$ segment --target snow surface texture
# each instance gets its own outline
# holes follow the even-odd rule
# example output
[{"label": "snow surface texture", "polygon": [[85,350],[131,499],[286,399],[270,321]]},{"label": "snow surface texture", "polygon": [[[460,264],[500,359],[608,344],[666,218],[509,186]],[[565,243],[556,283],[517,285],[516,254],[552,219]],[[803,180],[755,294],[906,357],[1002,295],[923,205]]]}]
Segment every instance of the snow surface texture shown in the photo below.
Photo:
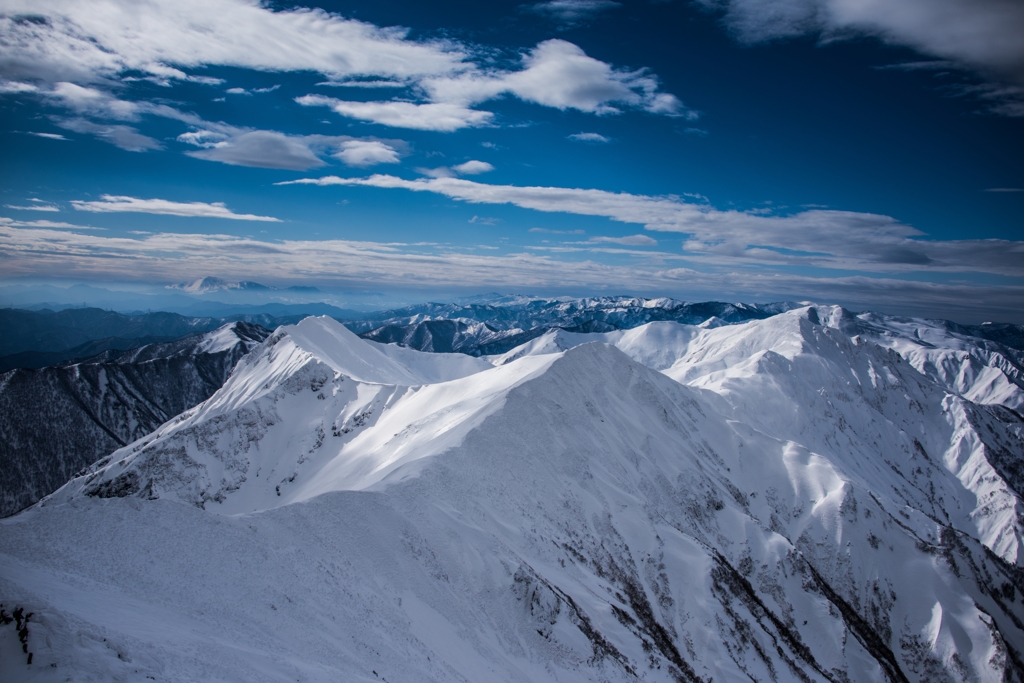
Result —
[{"label": "snow surface texture", "polygon": [[229,380],[210,399],[108,457],[27,512],[0,522],[0,603],[33,612],[28,641],[34,664],[23,664],[11,626],[0,625],[0,653],[12,680],[317,681],[1021,681],[1024,676],[1024,585],[1019,514],[1024,437],[1018,352],[944,333],[928,322],[852,316],[838,308],[806,307],[761,320],[721,327],[654,323],[633,330],[594,334],[552,331],[507,354],[481,359],[455,354],[426,354],[362,340],[324,317],[278,330],[239,363]]}]

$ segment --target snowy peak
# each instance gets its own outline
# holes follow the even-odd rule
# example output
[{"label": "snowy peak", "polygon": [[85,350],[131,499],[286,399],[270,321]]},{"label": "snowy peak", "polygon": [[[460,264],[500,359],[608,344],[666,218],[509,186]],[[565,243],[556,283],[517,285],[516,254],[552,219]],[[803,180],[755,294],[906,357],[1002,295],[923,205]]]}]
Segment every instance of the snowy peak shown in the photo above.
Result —
[{"label": "snowy peak", "polygon": [[[307,318],[295,326],[280,328],[240,361],[229,379],[211,398],[163,426],[146,439],[118,451],[98,463],[93,473],[71,482],[56,498],[63,499],[82,493],[103,497],[140,494],[151,498],[170,497],[202,507],[212,503],[231,504],[220,509],[233,512],[265,509],[303,498],[298,485],[292,486],[301,471],[300,484],[309,486],[313,475],[339,457],[343,464],[333,466],[334,475],[321,476],[312,491],[365,488],[402,463],[433,452],[445,441],[422,436],[427,433],[454,435],[459,424],[489,405],[487,401],[507,383],[520,380],[524,367],[496,371],[488,362],[458,354],[430,354],[363,341],[332,318]],[[490,369],[489,379],[478,382],[459,380]],[[231,331],[223,330],[209,340],[217,343]],[[381,420],[384,427],[366,435]],[[420,435],[410,443],[409,434]]]},{"label": "snowy peak", "polygon": [[458,354],[433,354],[394,347],[363,340],[332,318],[324,316],[316,318],[308,317],[295,326],[281,329],[277,338],[312,356],[329,366],[336,372],[364,382],[412,386],[462,377],[488,367],[487,363]]},{"label": "snowy peak", "polygon": [[182,290],[191,293],[206,293],[225,290],[233,290],[256,291],[268,290],[269,288],[261,284],[249,281],[229,282],[217,277],[208,276],[189,282],[169,285],[168,288]]},{"label": "snowy peak", "polygon": [[[221,291],[264,292],[282,289],[277,287],[272,287],[251,281],[244,281],[230,282],[216,277],[208,276],[193,281],[169,285],[167,289],[174,289],[196,294],[203,294]],[[312,293],[320,292],[316,287],[304,286],[282,288],[288,291]]]}]

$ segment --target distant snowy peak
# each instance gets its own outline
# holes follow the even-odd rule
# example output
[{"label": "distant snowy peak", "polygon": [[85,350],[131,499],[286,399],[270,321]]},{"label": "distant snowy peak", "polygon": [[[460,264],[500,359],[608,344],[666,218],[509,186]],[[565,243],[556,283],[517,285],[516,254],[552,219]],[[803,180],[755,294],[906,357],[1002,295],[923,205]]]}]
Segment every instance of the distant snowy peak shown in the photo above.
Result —
[{"label": "distant snowy peak", "polygon": [[224,290],[266,290],[270,288],[254,282],[245,281],[239,282],[229,282],[216,277],[205,277],[189,282],[170,285],[167,288],[182,290],[191,293],[206,293]]},{"label": "distant snowy peak", "polygon": [[319,291],[316,287],[304,286],[298,286],[283,288],[271,287],[256,282],[248,281],[229,282],[217,277],[208,276],[189,282],[168,285],[167,288],[180,290],[195,294],[202,294],[220,291],[241,291],[258,292],[282,289],[288,291],[314,293]]},{"label": "distant snowy peak", "polygon": [[505,331],[517,329],[527,331],[540,328],[560,327],[574,331],[600,332],[631,328],[654,321],[672,321],[688,324],[699,324],[714,317],[725,323],[735,323],[753,319],[762,319],[801,306],[794,303],[752,304],[713,302],[692,303],[666,298],[619,297],[563,298],[526,300],[519,298],[492,303],[428,303],[384,312],[350,325],[359,334],[384,326],[407,326],[438,319],[470,321],[487,324],[491,329]]}]

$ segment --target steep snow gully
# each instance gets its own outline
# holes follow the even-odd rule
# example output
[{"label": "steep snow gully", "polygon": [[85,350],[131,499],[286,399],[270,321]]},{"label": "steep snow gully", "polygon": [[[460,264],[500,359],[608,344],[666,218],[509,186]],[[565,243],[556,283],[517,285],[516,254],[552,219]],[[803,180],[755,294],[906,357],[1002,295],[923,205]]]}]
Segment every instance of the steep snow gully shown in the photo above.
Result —
[{"label": "steep snow gully", "polygon": [[806,307],[742,324],[698,327],[660,321],[628,330],[584,335],[555,330],[497,357],[432,354],[362,340],[331,319],[314,317],[277,331],[242,359],[220,391],[143,438],[111,454],[31,509],[0,522],[0,598],[7,613],[19,606],[32,613],[24,653],[13,626],[0,624],[0,662],[7,680],[311,681],[820,681],[843,682],[1024,681],[1024,418],[1024,353],[922,321],[853,314],[836,307]]}]

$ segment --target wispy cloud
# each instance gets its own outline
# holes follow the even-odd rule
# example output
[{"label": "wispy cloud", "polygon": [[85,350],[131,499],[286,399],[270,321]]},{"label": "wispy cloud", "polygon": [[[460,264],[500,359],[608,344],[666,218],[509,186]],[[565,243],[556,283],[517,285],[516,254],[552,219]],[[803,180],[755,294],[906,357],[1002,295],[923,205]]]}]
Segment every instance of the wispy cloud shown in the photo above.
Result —
[{"label": "wispy cloud", "polygon": [[317,86],[336,87],[373,88],[402,88],[407,87],[411,83],[394,80],[368,79],[347,79],[345,80],[335,80],[316,83]]},{"label": "wispy cloud", "polygon": [[549,0],[524,7],[532,13],[550,17],[554,19],[565,26],[574,26],[589,20],[602,13],[621,6],[620,3],[609,0]]},{"label": "wispy cloud", "polygon": [[512,290],[658,293],[693,298],[716,297],[757,301],[806,298],[809,291],[822,299],[851,306],[950,318],[1022,321],[1019,303],[1024,297],[1024,287],[925,282],[879,277],[815,277],[751,270],[700,271],[679,262],[681,257],[640,251],[630,252],[636,260],[625,266],[544,255],[515,253],[506,255],[432,251],[432,247],[337,240],[307,241],[293,240],[269,242],[228,235],[165,233],[127,238],[34,228],[14,228],[0,220],[0,247],[6,255],[5,276],[50,276],[57,271],[66,277],[129,280],[144,282],[177,282],[215,272],[226,278],[250,278],[252,258],[259,258],[264,276],[275,280],[341,286],[464,288],[470,281],[475,288],[487,287]]},{"label": "wispy cloud", "polygon": [[140,133],[136,128],[119,124],[98,124],[83,118],[75,118],[71,119],[58,119],[54,121],[61,127],[75,132],[92,135],[127,151],[142,152],[162,149],[163,145],[158,140]]},{"label": "wispy cloud", "polygon": [[[802,0],[787,2],[772,0],[698,0],[704,6],[724,11],[724,22],[742,42],[752,43],[810,35],[817,35],[825,42],[860,36],[871,36],[892,44],[908,47],[939,60],[910,62],[888,67],[909,70],[959,67],[973,70],[986,78],[1006,83],[1024,84],[1024,11],[1024,4],[1010,0],[891,0],[887,2],[849,2],[845,0]],[[1024,94],[1011,86],[988,86],[990,98],[997,100],[990,110],[1008,116],[1024,116]]]},{"label": "wispy cloud", "polygon": [[[70,3],[59,0],[9,0],[0,21],[0,33],[7,38],[0,46],[0,58],[11,79],[39,79],[51,83],[64,80],[82,83],[112,81],[125,72],[139,72],[163,79],[189,79],[184,69],[195,69],[210,65],[232,66],[268,72],[311,71],[340,79],[352,74],[405,78],[459,71],[467,54],[452,42],[408,40],[406,28],[383,28],[323,11],[301,8],[273,11],[263,4],[246,0],[153,0],[142,4],[131,0],[110,0],[102,12],[90,3]],[[45,17],[44,23],[19,20],[23,16]]]},{"label": "wispy cloud", "polygon": [[278,185],[301,184],[381,187],[434,193],[476,204],[510,204],[532,210],[604,217],[620,222],[644,225],[650,231],[685,233],[684,251],[708,264],[735,265],[742,263],[778,266],[800,265],[839,269],[897,273],[916,271],[945,272],[978,272],[1024,277],[1024,241],[1000,240],[925,240],[926,234],[887,215],[832,210],[809,210],[790,215],[764,215],[733,210],[721,211],[707,204],[694,204],[675,197],[656,197],[589,189],[492,185],[456,178],[443,178],[408,180],[384,174],[361,178],[322,177],[283,182]]},{"label": "wispy cloud", "polygon": [[431,103],[419,104],[402,101],[386,101],[366,102],[346,101],[320,95],[306,95],[295,99],[298,104],[306,106],[326,106],[342,116],[399,128],[451,132],[469,127],[480,127],[490,124],[494,115],[489,112],[474,110],[460,104],[448,103]]},{"label": "wispy cloud", "polygon": [[[109,0],[107,12],[94,12],[88,4],[43,0],[11,0],[8,14],[0,17],[0,61],[8,78],[0,84],[0,93],[30,93],[93,123],[90,133],[134,152],[157,148],[159,143],[124,125],[113,127],[96,120],[137,121],[144,115],[165,116],[200,128],[195,118],[158,101],[131,101],[110,95],[115,86],[143,78],[167,86],[178,80],[215,84],[219,79],[187,72],[211,66],[228,66],[270,72],[312,71],[328,77],[322,84],[335,86],[405,88],[401,98],[360,102],[310,93],[295,99],[300,105],[328,107],[340,116],[392,127],[448,132],[496,124],[494,113],[474,106],[507,95],[539,105],[605,115],[632,109],[659,115],[692,118],[697,115],[672,94],[661,91],[658,78],[645,69],[621,68],[589,56],[577,45],[563,40],[547,40],[520,54],[499,59],[451,40],[410,40],[406,29],[384,28],[320,11],[301,8],[277,11],[249,0],[153,0],[141,4],[125,0]],[[556,0],[535,6],[535,10],[571,20],[616,6],[608,0]],[[248,95],[273,91],[275,86],[250,90],[238,86],[226,89],[228,95]],[[22,12],[38,17],[40,21],[19,21]],[[203,157],[218,160],[213,151]]]},{"label": "wispy cloud", "polygon": [[557,230],[538,227],[533,227],[528,230],[528,232],[533,233],[556,234],[561,234],[565,235],[568,234],[581,235],[585,234],[585,231],[581,229],[571,230]]},{"label": "wispy cloud", "polygon": [[1009,193],[1024,192],[1024,188],[1016,188],[1002,187],[1000,188],[989,188],[985,190],[986,192],[1001,193]]},{"label": "wispy cloud", "polygon": [[60,211],[58,206],[31,199],[27,201],[36,202],[29,205],[16,205],[4,204],[6,208],[25,211],[56,212]]},{"label": "wispy cloud", "polygon": [[489,172],[494,170],[494,166],[487,162],[476,160],[471,160],[460,164],[449,167],[423,168],[417,168],[416,171],[424,175],[434,178],[447,178],[454,177],[458,175],[477,175]]},{"label": "wispy cloud", "polygon": [[613,243],[628,246],[655,246],[658,244],[657,240],[645,235],[639,234],[621,237],[600,236],[590,238],[589,242],[596,243]]},{"label": "wispy cloud", "polygon": [[38,88],[34,84],[0,79],[0,94],[9,94],[32,93],[37,92]]},{"label": "wispy cloud", "polygon": [[212,203],[192,202],[187,203],[177,202],[161,199],[142,199],[125,196],[102,195],[100,201],[86,201],[72,200],[71,204],[77,210],[97,213],[120,212],[130,212],[169,215],[185,217],[195,217],[274,222],[281,222],[275,217],[233,213],[221,202]]},{"label": "wispy cloud", "polygon": [[325,162],[311,149],[310,142],[302,137],[289,136],[273,131],[240,131],[234,133],[206,130],[198,130],[179,135],[178,141],[205,148],[185,153],[191,157],[238,166],[295,170],[304,170],[324,166]]},{"label": "wispy cloud", "polygon": [[69,139],[64,136],[60,134],[40,132],[29,132],[28,134],[39,137],[56,140],[66,141]]},{"label": "wispy cloud", "polygon": [[493,125],[493,113],[472,108],[477,104],[509,94],[525,101],[562,110],[571,109],[602,115],[620,113],[625,108],[641,109],[656,114],[695,119],[696,113],[688,109],[673,95],[659,91],[658,79],[643,70],[617,70],[611,65],[591,57],[575,44],[562,40],[553,39],[541,43],[522,57],[522,68],[518,70],[467,68],[459,73],[425,77],[419,81],[419,88],[427,95],[428,103],[401,101],[350,101],[319,95],[306,95],[295,99],[304,106],[326,106],[343,116],[395,127],[450,132],[466,128]]},{"label": "wispy cloud", "polygon": [[68,229],[79,230],[105,230],[105,228],[101,228],[84,225],[73,224],[65,222],[44,220],[28,221],[19,221],[4,217],[0,217],[0,226],[4,226],[18,228],[41,229],[49,229],[64,230]]},{"label": "wispy cloud", "polygon": [[187,132],[178,136],[177,141],[203,148],[185,153],[193,157],[232,165],[293,170],[305,170],[326,165],[320,155],[330,155],[353,167],[364,167],[384,163],[397,163],[407,146],[403,141],[339,136],[309,135],[305,136],[287,135],[276,131],[239,129],[225,126],[213,126]]},{"label": "wispy cloud", "polygon": [[579,142],[596,143],[606,143],[610,142],[610,139],[601,134],[590,132],[581,132],[579,133],[568,135],[568,139]]}]

